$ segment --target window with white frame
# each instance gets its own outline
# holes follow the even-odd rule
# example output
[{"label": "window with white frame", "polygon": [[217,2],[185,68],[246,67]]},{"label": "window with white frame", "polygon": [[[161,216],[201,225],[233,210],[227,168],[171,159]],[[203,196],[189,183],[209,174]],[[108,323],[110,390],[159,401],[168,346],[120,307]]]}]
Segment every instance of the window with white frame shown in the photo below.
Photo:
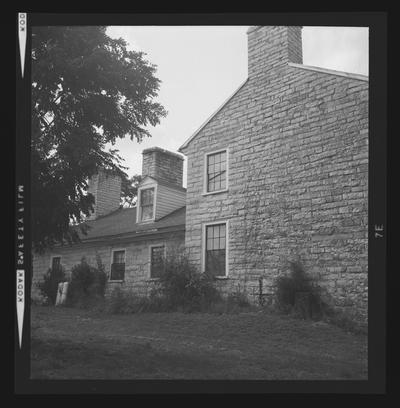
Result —
[{"label": "window with white frame", "polygon": [[159,278],[163,271],[164,271],[165,263],[165,248],[164,244],[159,246],[151,246],[150,249],[150,278]]},{"label": "window with white frame", "polygon": [[53,256],[51,260],[51,268],[53,269],[57,269],[61,267],[61,256]]},{"label": "window with white frame", "polygon": [[226,223],[217,223],[215,224],[205,225],[204,234],[205,234],[204,261],[204,271],[209,274],[215,277],[226,277],[227,234],[227,227]]},{"label": "window with white frame", "polygon": [[140,212],[139,221],[143,221],[152,220],[154,217],[154,188],[149,188],[141,190],[140,191],[140,206],[139,210]]},{"label": "window with white frame", "polygon": [[227,186],[227,150],[223,150],[218,152],[212,153],[206,155],[206,185],[205,192],[208,193],[213,192],[217,192],[222,190],[226,190]]},{"label": "window with white frame", "polygon": [[112,260],[110,276],[110,280],[124,280],[125,270],[125,250],[116,250],[112,252]]}]

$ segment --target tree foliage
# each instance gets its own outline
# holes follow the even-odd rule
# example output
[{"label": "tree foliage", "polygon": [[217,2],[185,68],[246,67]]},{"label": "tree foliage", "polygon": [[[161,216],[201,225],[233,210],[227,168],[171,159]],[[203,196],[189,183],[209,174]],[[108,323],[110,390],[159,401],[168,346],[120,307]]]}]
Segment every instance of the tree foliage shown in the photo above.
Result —
[{"label": "tree foliage", "polygon": [[32,90],[31,179],[32,241],[34,250],[39,251],[58,242],[74,242],[79,240],[77,229],[71,229],[71,224],[79,224],[93,208],[94,197],[87,193],[87,181],[100,167],[117,172],[124,178],[126,187],[127,176],[117,149],[106,149],[107,143],[113,145],[117,139],[127,136],[139,142],[150,135],[145,126],[155,126],[166,113],[163,107],[154,100],[158,94],[160,80],[155,77],[156,67],[144,58],[145,53],[128,50],[124,39],[113,39],[106,35],[106,27],[34,27],[32,31]]},{"label": "tree foliage", "polygon": [[135,175],[129,178],[122,179],[121,192],[121,206],[128,208],[132,207],[136,204],[137,196],[138,186],[142,179],[142,175]]}]

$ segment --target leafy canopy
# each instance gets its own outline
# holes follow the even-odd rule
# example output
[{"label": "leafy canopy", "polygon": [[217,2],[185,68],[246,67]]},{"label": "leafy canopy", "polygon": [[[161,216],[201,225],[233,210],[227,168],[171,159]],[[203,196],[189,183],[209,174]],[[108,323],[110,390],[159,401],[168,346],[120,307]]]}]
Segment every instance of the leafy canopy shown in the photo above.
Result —
[{"label": "leafy canopy", "polygon": [[71,228],[71,224],[80,224],[93,208],[94,198],[87,191],[89,177],[95,174],[100,167],[116,172],[123,176],[125,191],[132,195],[136,189],[131,189],[117,149],[106,149],[106,143],[114,144],[117,139],[129,135],[130,139],[139,142],[145,137],[151,136],[145,126],[155,126],[166,113],[163,107],[154,100],[158,95],[160,80],[155,77],[156,67],[144,58],[145,53],[127,50],[127,43],[122,39],[113,39],[106,35],[106,27],[34,27],[32,31],[32,120],[31,153],[32,239],[34,250],[40,251],[59,242],[77,242],[79,238],[76,228]]}]

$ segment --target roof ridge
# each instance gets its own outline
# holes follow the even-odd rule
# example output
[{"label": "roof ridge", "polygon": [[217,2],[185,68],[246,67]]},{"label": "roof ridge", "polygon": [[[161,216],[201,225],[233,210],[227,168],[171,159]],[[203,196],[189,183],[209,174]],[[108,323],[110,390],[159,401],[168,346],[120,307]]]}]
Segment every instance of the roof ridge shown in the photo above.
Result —
[{"label": "roof ridge", "polygon": [[364,81],[368,82],[369,81],[369,77],[365,75],[336,70],[308,65],[289,62],[288,65],[292,67],[323,73],[345,77]]},{"label": "roof ridge", "polygon": [[242,88],[248,81],[250,77],[247,77],[233,93],[222,103],[216,111],[209,116],[206,120],[179,148],[178,150],[179,152],[183,149],[187,147],[187,146],[208,123],[225,107],[228,103]]}]

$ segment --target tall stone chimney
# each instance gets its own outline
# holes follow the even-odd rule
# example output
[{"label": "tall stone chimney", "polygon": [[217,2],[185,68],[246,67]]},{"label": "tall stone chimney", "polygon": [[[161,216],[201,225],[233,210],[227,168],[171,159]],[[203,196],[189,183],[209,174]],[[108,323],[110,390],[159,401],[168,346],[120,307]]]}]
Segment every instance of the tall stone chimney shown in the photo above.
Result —
[{"label": "tall stone chimney", "polygon": [[180,187],[182,187],[183,179],[183,164],[184,158],[179,154],[157,147],[154,147],[143,150],[142,175],[143,177],[148,176],[152,177],[160,181]]},{"label": "tall stone chimney", "polygon": [[290,62],[302,64],[302,41],[301,26],[252,26],[247,30],[248,38],[248,75],[249,79],[279,70],[280,67],[285,66]]},{"label": "tall stone chimney", "polygon": [[122,178],[120,176],[102,169],[101,170],[89,180],[89,185],[88,192],[92,194],[95,198],[94,211],[88,218],[90,220],[95,219],[108,214],[118,209],[120,204]]}]

